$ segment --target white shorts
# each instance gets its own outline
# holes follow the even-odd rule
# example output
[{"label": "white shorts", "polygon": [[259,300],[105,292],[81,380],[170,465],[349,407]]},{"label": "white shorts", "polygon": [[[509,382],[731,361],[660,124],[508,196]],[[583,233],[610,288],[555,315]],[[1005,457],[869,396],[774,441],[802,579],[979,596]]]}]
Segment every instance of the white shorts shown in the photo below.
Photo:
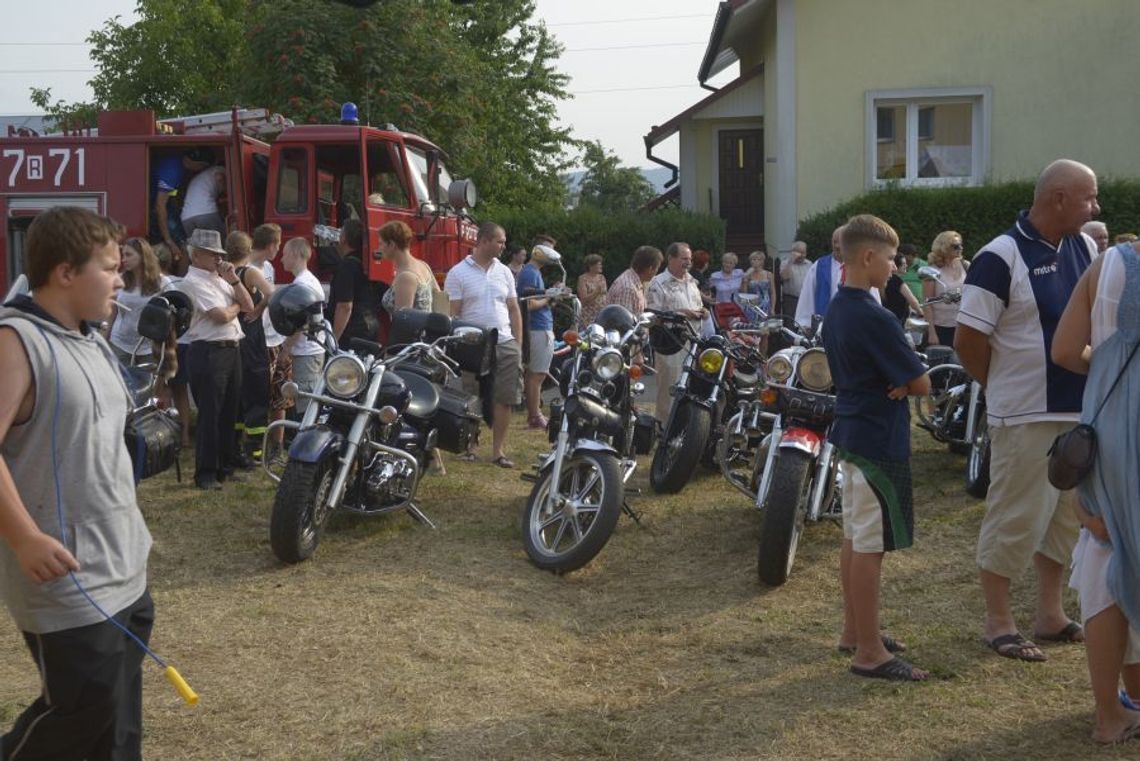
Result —
[{"label": "white shorts", "polygon": [[[1072,572],[1069,583],[1069,587],[1077,591],[1081,607],[1082,623],[1087,626],[1089,620],[1109,607],[1117,604],[1107,586],[1107,571],[1109,562],[1113,554],[1112,549],[1099,543],[1088,530],[1082,528],[1073,553]],[[1129,640],[1124,659],[1124,664],[1133,664],[1140,663],[1140,634],[1134,626],[1129,630]]]},{"label": "white shorts", "polygon": [[[842,513],[844,538],[851,541],[853,551],[861,553],[881,553],[911,546],[913,527],[912,509],[909,498],[892,505],[886,505],[868,481],[863,469],[850,460],[839,460],[843,480],[842,501]],[[872,463],[866,467],[875,467]]]},{"label": "white shorts", "polygon": [[532,373],[547,373],[552,362],[554,347],[554,335],[552,330],[529,330],[529,355],[527,365],[527,370]]}]

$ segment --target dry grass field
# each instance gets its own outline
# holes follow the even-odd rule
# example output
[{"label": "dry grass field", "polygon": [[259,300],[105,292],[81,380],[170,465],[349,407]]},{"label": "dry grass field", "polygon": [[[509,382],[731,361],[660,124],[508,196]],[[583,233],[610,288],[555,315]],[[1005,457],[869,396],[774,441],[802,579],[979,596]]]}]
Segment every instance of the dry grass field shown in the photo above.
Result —
[{"label": "dry grass field", "polygon": [[[647,492],[633,503],[644,514],[640,528],[626,518],[596,562],[564,578],[533,569],[522,550],[517,520],[530,485],[486,463],[465,464],[448,457],[448,476],[428,476],[421,493],[426,510],[441,526],[434,532],[402,516],[370,520],[335,519],[312,562],[285,568],[272,557],[266,533],[273,486],[260,472],[209,496],[165,476],[143,486],[140,500],[155,539],[150,581],[158,615],[153,644],[198,689],[201,705],[185,708],[154,666],[146,664],[147,759],[338,759],[965,759],[1136,758],[1137,747],[1100,749],[1090,743],[1091,701],[1082,646],[1052,646],[1047,664],[1021,664],[992,655],[978,639],[981,603],[975,581],[973,543],[983,507],[961,490],[963,460],[915,434],[917,545],[885,563],[884,622],[910,644],[912,660],[936,674],[931,683],[906,685],[861,680],[846,673],[847,660],[834,652],[841,612],[836,572],[840,527],[829,524],[808,527],[792,579],[781,589],[764,589],[755,578],[757,514],[717,476],[705,474],[674,498],[659,498],[648,492],[647,463],[632,480]],[[7,726],[38,689],[35,673],[17,632],[9,624],[0,638],[0,725]],[[517,462],[528,462],[546,443],[539,434],[523,430],[520,416],[512,435]],[[1030,625],[1032,586],[1024,578],[1016,584],[1023,626]]]}]

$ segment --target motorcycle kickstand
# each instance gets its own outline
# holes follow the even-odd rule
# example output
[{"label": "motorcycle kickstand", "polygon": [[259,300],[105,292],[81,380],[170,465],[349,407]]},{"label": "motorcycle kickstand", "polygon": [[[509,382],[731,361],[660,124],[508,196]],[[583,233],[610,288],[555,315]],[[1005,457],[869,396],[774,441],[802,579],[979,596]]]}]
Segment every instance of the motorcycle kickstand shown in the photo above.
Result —
[{"label": "motorcycle kickstand", "polygon": [[413,519],[422,524],[427,526],[432,529],[436,529],[438,528],[434,522],[413,502],[409,502],[405,509]]},{"label": "motorcycle kickstand", "polygon": [[634,511],[626,500],[623,500],[622,511],[627,515],[639,526],[641,525],[640,517],[641,513]]}]

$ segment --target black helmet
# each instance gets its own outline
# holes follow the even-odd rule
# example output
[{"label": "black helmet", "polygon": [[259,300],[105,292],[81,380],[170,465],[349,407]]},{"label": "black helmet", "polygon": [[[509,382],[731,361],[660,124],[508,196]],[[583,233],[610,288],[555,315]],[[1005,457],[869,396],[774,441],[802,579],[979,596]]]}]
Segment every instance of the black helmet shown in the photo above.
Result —
[{"label": "black helmet", "polygon": [[637,319],[629,310],[617,304],[612,304],[603,308],[593,322],[607,331],[615,330],[623,334],[637,326]]},{"label": "black helmet", "polygon": [[320,315],[322,310],[322,299],[307,287],[292,283],[276,289],[270,299],[268,307],[271,323],[276,331],[283,336],[289,336],[302,330],[308,323],[311,315]]},{"label": "black helmet", "polygon": [[171,329],[175,331],[176,336],[180,336],[188,329],[193,310],[192,302],[187,294],[177,290],[171,290],[152,297],[143,307],[139,315],[138,330],[139,335],[154,341],[164,342],[169,336]]}]

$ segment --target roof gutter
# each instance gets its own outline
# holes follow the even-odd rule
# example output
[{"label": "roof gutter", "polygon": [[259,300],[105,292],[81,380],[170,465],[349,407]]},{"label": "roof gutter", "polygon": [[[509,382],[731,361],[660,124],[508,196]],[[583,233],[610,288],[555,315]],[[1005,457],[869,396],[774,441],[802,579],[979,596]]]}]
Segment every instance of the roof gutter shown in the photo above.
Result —
[{"label": "roof gutter", "polygon": [[651,140],[652,133],[643,137],[646,148],[646,155],[647,159],[672,171],[672,178],[664,184],[664,188],[670,188],[678,182],[679,170],[678,166],[653,155],[653,148],[656,143]]},{"label": "roof gutter", "polygon": [[704,88],[715,92],[717,88],[704,84],[710,77],[709,73],[721,48],[726,30],[736,5],[732,0],[723,0],[719,5],[707,47],[698,72],[698,82]]}]

